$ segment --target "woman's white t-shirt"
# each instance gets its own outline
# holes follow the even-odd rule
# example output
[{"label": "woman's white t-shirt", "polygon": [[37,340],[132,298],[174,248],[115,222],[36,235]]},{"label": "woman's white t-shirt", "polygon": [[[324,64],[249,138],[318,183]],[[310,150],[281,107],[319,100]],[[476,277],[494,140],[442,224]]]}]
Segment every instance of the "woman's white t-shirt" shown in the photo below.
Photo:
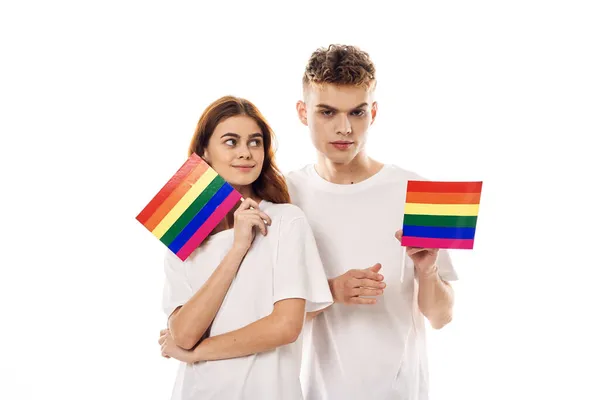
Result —
[{"label": "woman's white t-shirt", "polygon": [[[275,302],[289,298],[302,298],[307,300],[306,311],[316,311],[332,304],[332,298],[313,234],[304,213],[296,206],[289,204],[274,204],[263,200],[258,207],[273,219],[266,236],[257,233],[253,243],[242,263],[236,276],[211,327],[210,335],[215,336],[241,328],[271,314]],[[172,394],[172,400],[204,399],[262,399],[302,399],[299,376],[302,352],[302,334],[296,342],[265,352],[238,358],[189,364],[181,363]],[[230,229],[211,236],[184,262],[168,251],[165,261],[166,282],[164,287],[163,302],[164,313],[168,316],[178,307],[184,305],[205,283],[230,249],[234,239],[234,230]]]}]

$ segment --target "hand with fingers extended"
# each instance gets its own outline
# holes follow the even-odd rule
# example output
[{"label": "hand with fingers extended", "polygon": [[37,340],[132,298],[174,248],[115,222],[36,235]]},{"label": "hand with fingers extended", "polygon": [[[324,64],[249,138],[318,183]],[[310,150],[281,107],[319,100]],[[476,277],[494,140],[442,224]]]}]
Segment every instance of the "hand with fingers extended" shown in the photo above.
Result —
[{"label": "hand with fingers extended", "polygon": [[381,264],[375,264],[374,266],[364,269],[352,269],[341,275],[336,278],[330,280],[330,287],[334,301],[338,303],[349,304],[376,304],[377,300],[374,298],[368,298],[364,296],[378,296],[382,294],[386,284],[383,282],[384,276],[378,273],[381,268]]},{"label": "hand with fingers extended", "polygon": [[261,232],[265,237],[267,234],[267,225],[271,225],[271,220],[269,216],[263,212],[259,210],[257,202],[249,198],[246,198],[234,213],[234,247],[235,247],[244,251],[248,251],[252,244],[257,230]]}]

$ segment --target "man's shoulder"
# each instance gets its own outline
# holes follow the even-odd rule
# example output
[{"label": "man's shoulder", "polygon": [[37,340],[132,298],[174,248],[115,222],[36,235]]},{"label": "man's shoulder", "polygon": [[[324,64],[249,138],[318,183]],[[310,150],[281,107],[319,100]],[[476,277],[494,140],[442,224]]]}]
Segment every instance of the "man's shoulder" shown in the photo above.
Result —
[{"label": "man's shoulder", "polygon": [[298,169],[293,170],[288,172],[283,175],[287,183],[288,182],[295,183],[304,180],[309,179],[310,175],[310,168],[313,168],[313,164],[306,164],[306,165]]},{"label": "man's shoulder", "polygon": [[424,177],[415,171],[410,169],[404,168],[396,164],[389,163],[384,165],[388,172],[387,177],[392,180],[395,181],[421,180],[429,180]]},{"label": "man's shoulder", "polygon": [[292,201],[292,203],[296,203],[297,199],[299,195],[307,190],[311,186],[311,182],[314,178],[311,173],[311,168],[314,169],[314,164],[307,164],[301,168],[287,172],[284,176],[285,181]]}]

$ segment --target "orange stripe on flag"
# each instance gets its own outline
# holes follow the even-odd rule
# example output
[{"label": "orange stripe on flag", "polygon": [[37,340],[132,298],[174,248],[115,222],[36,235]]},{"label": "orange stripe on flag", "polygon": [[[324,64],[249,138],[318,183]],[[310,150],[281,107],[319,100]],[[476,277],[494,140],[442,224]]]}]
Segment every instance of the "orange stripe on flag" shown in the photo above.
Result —
[{"label": "orange stripe on flag", "polygon": [[479,204],[481,195],[480,193],[441,193],[419,192],[407,192],[406,202],[409,203],[442,204]]}]

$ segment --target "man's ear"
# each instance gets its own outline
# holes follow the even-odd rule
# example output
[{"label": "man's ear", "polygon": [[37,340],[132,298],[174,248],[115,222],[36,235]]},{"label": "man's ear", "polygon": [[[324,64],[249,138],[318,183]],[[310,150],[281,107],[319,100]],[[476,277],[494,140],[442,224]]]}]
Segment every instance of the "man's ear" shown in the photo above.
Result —
[{"label": "man's ear", "polygon": [[375,100],[372,104],[371,111],[371,123],[372,125],[375,120],[377,115],[378,108],[378,104]]},{"label": "man's ear", "polygon": [[305,102],[301,100],[299,100],[296,104],[296,108],[297,112],[300,122],[304,124],[304,125],[308,125],[307,118],[307,107]]}]

